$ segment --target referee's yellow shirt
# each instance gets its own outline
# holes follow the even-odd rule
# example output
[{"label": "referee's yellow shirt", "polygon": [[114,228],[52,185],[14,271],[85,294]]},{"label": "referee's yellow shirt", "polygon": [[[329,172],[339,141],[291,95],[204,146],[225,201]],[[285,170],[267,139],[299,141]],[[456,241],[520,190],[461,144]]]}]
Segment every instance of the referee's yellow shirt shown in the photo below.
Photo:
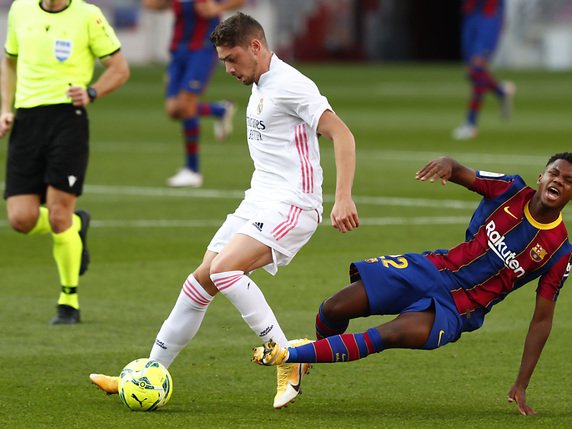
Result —
[{"label": "referee's yellow shirt", "polygon": [[103,58],[119,50],[121,45],[113,30],[98,7],[86,3],[82,0],[71,0],[67,8],[58,12],[48,12],[40,8],[40,0],[15,0],[10,9],[8,17],[8,29],[5,50],[8,55],[17,58],[17,80],[15,103],[15,108],[28,108],[37,106],[67,103],[72,102],[65,94],[70,84],[86,86],[91,82],[96,58]]}]

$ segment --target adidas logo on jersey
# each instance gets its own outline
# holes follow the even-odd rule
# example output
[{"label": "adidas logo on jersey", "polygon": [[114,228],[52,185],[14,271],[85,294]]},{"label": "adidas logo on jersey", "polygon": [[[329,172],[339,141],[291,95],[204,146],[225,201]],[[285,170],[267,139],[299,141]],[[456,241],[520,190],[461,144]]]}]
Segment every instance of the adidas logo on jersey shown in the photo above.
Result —
[{"label": "adidas logo on jersey", "polygon": [[263,227],[263,223],[261,222],[253,222],[252,224],[255,228],[261,232]]}]

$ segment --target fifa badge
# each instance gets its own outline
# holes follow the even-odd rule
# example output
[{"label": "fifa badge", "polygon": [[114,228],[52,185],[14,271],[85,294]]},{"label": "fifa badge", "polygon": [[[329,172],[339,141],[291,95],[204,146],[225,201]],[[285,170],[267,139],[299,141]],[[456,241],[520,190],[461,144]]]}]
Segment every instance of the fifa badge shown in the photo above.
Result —
[{"label": "fifa badge", "polygon": [[67,40],[56,40],[54,46],[54,54],[58,61],[63,62],[69,59],[72,53],[72,49],[73,45],[71,41]]}]

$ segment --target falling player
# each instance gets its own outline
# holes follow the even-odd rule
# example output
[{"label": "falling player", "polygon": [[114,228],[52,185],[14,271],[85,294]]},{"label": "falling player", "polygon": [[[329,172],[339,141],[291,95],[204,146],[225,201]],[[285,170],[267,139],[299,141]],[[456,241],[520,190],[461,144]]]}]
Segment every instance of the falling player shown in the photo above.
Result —
[{"label": "falling player", "polygon": [[[476,172],[449,158],[441,158],[431,162],[417,173],[416,178],[423,181],[450,180],[482,195],[483,199],[471,219],[464,242],[449,250],[378,257],[350,264],[351,284],[323,302],[316,318],[316,341],[296,347],[285,347],[272,341],[254,350],[253,361],[265,365],[275,365],[287,363],[338,362],[357,360],[389,348],[434,349],[458,340],[463,333],[480,328],[487,313],[510,293],[539,277],[535,308],[526,339],[519,372],[508,394],[509,401],[516,401],[520,414],[529,415],[536,413],[526,402],[526,389],[551,329],[555,305],[559,292],[569,274],[572,249],[561,212],[572,198],[572,152],[553,155],[538,179],[538,190],[528,187],[520,176]],[[357,334],[344,334],[351,318],[388,314],[399,315],[391,321]]]}]

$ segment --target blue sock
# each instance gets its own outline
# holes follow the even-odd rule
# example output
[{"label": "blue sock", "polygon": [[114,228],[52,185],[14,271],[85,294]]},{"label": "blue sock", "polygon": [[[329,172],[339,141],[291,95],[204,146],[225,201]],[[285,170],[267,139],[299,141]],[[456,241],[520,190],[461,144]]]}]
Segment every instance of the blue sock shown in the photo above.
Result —
[{"label": "blue sock", "polygon": [[322,303],[319,308],[318,315],[317,313],[315,322],[316,336],[317,339],[322,339],[334,335],[338,335],[344,333],[347,329],[349,325],[349,320],[341,322],[335,322],[328,319],[325,315],[323,311],[323,307],[324,303]]},{"label": "blue sock", "polygon": [[286,363],[328,363],[352,361],[364,358],[373,353],[379,352],[383,350],[383,342],[379,333],[376,328],[371,328],[363,333],[335,335],[315,342],[297,347],[288,347],[289,355]]},{"label": "blue sock", "polygon": [[199,171],[199,117],[194,117],[192,118],[188,118],[182,121],[185,147],[186,163],[187,168],[195,172]]}]

